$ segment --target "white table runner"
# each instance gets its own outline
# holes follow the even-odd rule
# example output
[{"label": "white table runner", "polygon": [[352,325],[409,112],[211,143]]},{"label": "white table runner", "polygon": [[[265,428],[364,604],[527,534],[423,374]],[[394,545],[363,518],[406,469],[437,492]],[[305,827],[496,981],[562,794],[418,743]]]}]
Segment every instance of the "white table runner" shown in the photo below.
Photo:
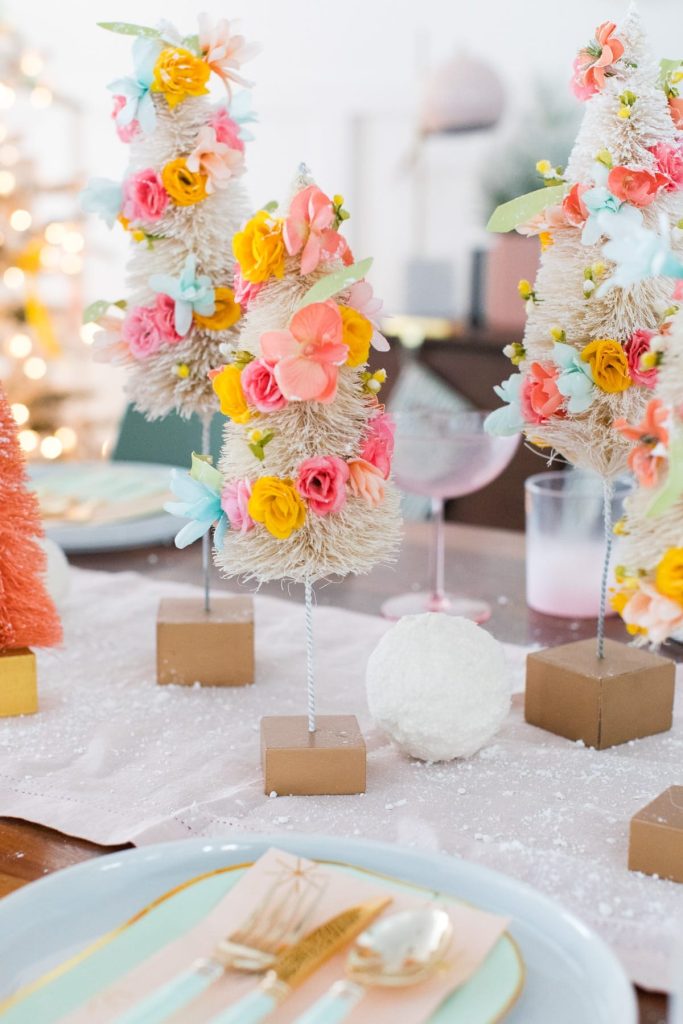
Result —
[{"label": "white table runner", "polygon": [[[683,919],[683,886],[626,871],[629,817],[667,786],[682,782],[683,728],[680,709],[672,732],[598,753],[524,724],[519,698],[498,736],[472,759],[430,766],[402,757],[370,722],[363,691],[366,658],[388,625],[380,619],[325,606],[315,610],[320,712],[356,712],[368,743],[368,793],[361,797],[269,798],[262,793],[257,722],[262,714],[305,712],[303,606],[265,596],[256,598],[257,680],[255,686],[229,690],[156,686],[153,630],[159,598],[194,593],[192,587],[148,580],[132,573],[110,574],[72,570],[72,586],[63,611],[66,641],[63,650],[39,653],[41,711],[37,716],[0,720],[0,814],[28,819],[100,843],[146,843],[198,835],[229,835],[232,829],[260,832],[298,831],[361,836],[440,850],[480,862],[531,883],[578,914],[616,949],[634,981],[657,990],[669,987],[679,922]],[[516,691],[521,688],[525,649],[507,646]]]}]

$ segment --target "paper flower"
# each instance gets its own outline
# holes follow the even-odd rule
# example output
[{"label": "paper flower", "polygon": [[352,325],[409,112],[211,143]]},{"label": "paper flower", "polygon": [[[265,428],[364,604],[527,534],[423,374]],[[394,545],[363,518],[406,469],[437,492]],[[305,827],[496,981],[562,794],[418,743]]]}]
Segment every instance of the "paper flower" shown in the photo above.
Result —
[{"label": "paper flower", "polygon": [[641,208],[648,206],[653,202],[660,190],[668,185],[668,179],[664,174],[643,169],[635,169],[624,166],[617,166],[610,170],[607,181],[607,186],[609,190],[617,199],[636,207]]},{"label": "paper flower", "polygon": [[225,188],[233,178],[244,172],[244,147],[236,148],[218,140],[216,133],[210,125],[205,125],[199,130],[194,148],[185,161],[187,169],[194,173],[203,173],[206,178],[206,192],[210,194],[217,189]]},{"label": "paper flower", "polygon": [[167,163],[162,170],[161,178],[165,189],[175,204],[182,207],[191,206],[206,199],[208,181],[205,173],[191,171],[184,158],[178,158]]},{"label": "paper flower", "polygon": [[582,199],[589,213],[582,234],[582,241],[584,245],[593,245],[604,235],[610,236],[616,231],[625,226],[629,228],[636,227],[642,224],[642,216],[640,210],[618,198],[604,185],[599,185],[584,192]]},{"label": "paper flower", "polygon": [[576,183],[570,188],[561,205],[564,216],[568,224],[572,226],[580,226],[584,224],[589,214],[589,211],[583,199],[585,192],[589,191],[590,186],[580,183]]},{"label": "paper flower", "polygon": [[515,373],[499,385],[494,386],[494,392],[505,404],[499,408],[494,410],[487,416],[484,424],[486,432],[495,436],[504,436],[513,435],[523,430],[525,423],[521,410],[521,391],[524,379],[522,373]]},{"label": "paper flower", "polygon": [[215,311],[214,289],[208,276],[196,274],[197,257],[191,253],[187,256],[182,272],[178,278],[163,274],[152,275],[149,280],[149,286],[153,291],[163,293],[171,297],[175,303],[174,325],[179,335],[183,338],[191,328],[193,312],[208,316],[212,315]]},{"label": "paper flower", "polygon": [[270,534],[278,539],[285,540],[304,525],[306,514],[305,505],[294,484],[290,479],[282,479],[271,476],[264,476],[255,481],[248,504],[248,513],[255,522],[262,523]]},{"label": "paper flower", "polygon": [[301,275],[311,273],[323,259],[339,256],[348,264],[352,260],[346,241],[332,226],[336,218],[334,206],[331,200],[315,185],[309,185],[294,196],[283,229],[284,242],[288,253],[293,256],[301,252]]},{"label": "paper flower", "polygon": [[680,131],[683,131],[683,96],[669,96],[669,111],[675,127]]},{"label": "paper flower", "polygon": [[199,29],[199,42],[200,48],[210,69],[222,79],[229,92],[231,82],[249,87],[253,84],[240,75],[241,66],[256,55],[260,49],[259,44],[247,43],[242,35],[232,33],[229,21],[222,18],[213,25],[209,15],[201,13],[198,17]]},{"label": "paper flower", "polygon": [[338,367],[346,361],[350,349],[342,342],[342,319],[338,308],[333,301],[322,303],[311,303],[295,313],[290,322],[288,330],[265,332],[260,339],[261,353],[266,360],[275,364],[275,377],[282,393],[288,401],[316,401],[328,403],[334,400],[337,392]]},{"label": "paper flower", "polygon": [[349,476],[349,488],[354,497],[361,498],[372,508],[376,508],[384,502],[385,492],[385,485],[383,473],[378,467],[363,459],[355,459],[348,462]]},{"label": "paper flower", "polygon": [[621,344],[614,339],[596,339],[581,350],[581,359],[585,362],[590,364],[594,383],[603,391],[610,394],[622,392],[630,387],[633,382],[630,376],[627,356]]},{"label": "paper flower", "polygon": [[360,454],[361,458],[378,468],[385,480],[389,478],[395,443],[395,423],[392,417],[386,413],[381,413],[370,420],[368,432],[361,447]]},{"label": "paper flower", "polygon": [[628,361],[629,373],[634,382],[640,385],[651,388],[655,386],[658,371],[656,367],[647,369],[641,366],[641,357],[649,352],[652,340],[655,336],[655,332],[644,329],[638,329],[624,345]]},{"label": "paper flower", "polygon": [[260,284],[272,277],[281,278],[284,272],[285,248],[283,237],[283,222],[279,219],[272,218],[267,211],[261,210],[252,217],[241,231],[236,233],[233,239],[233,253],[239,265],[242,277],[248,282]]},{"label": "paper flower", "polygon": [[664,596],[657,588],[645,581],[640,581],[638,588],[624,604],[621,614],[631,633],[644,633],[653,644],[660,644],[679,630],[683,625],[683,604]]},{"label": "paper flower", "polygon": [[221,503],[222,475],[207,462],[193,454],[192,461],[192,468],[189,474],[173,469],[171,473],[171,490],[180,501],[166,503],[163,508],[171,514],[191,520],[178,533],[175,538],[175,547],[184,548],[206,534],[215,522],[214,545],[218,551],[222,548],[229,522]]},{"label": "paper flower", "polygon": [[353,284],[349,290],[348,304],[368,319],[373,327],[371,342],[372,347],[379,351],[390,351],[390,345],[386,338],[380,333],[381,319],[381,313],[383,306],[382,300],[374,296],[373,289],[369,282],[362,280]]},{"label": "paper flower", "polygon": [[197,57],[190,51],[182,47],[164,48],[158,56],[153,69],[153,78],[149,88],[153,92],[162,93],[172,109],[188,97],[204,95],[208,93],[207,83],[211,70],[206,61]]},{"label": "paper flower", "polygon": [[559,391],[557,385],[560,370],[559,366],[545,366],[537,362],[533,362],[529,366],[524,378],[520,395],[520,404],[522,414],[526,423],[538,425],[547,422],[551,416],[563,414],[563,409],[566,399]]},{"label": "paper flower", "polygon": [[683,189],[683,144],[671,144],[661,142],[650,149],[657,163],[657,171],[668,180],[664,186],[665,191],[674,191]]},{"label": "paper flower", "polygon": [[235,300],[234,291],[227,287],[217,287],[214,291],[215,308],[212,315],[203,315],[195,311],[193,318],[195,324],[207,330],[216,331],[226,331],[240,319],[242,312],[240,305]]},{"label": "paper flower", "polygon": [[368,319],[351,306],[338,305],[338,309],[342,319],[342,342],[347,345],[349,351],[346,366],[355,367],[368,363],[370,344],[373,334],[373,327]]},{"label": "paper flower", "polygon": [[152,308],[152,316],[156,327],[163,341],[167,344],[176,344],[182,339],[175,328],[175,301],[168,295],[160,293],[156,295],[155,305]]},{"label": "paper flower", "polygon": [[132,309],[128,312],[123,322],[121,332],[123,340],[127,343],[130,352],[137,360],[144,360],[158,351],[163,341],[156,322],[154,307],[140,306]]},{"label": "paper flower", "polygon": [[142,130],[138,121],[134,119],[128,124],[123,125],[119,123],[118,116],[125,107],[127,101],[125,96],[121,95],[114,95],[113,100],[112,111],[111,116],[115,123],[115,127],[117,135],[120,141],[129,144],[142,134]]},{"label": "paper flower", "polygon": [[553,347],[553,358],[561,370],[556,382],[559,393],[567,399],[566,411],[572,415],[577,415],[586,411],[591,405],[595,397],[595,390],[591,365],[582,359],[580,354],[573,346],[560,342],[556,342]]},{"label": "paper flower", "polygon": [[210,371],[209,375],[212,381],[213,388],[219,399],[221,412],[237,423],[245,423],[252,419],[241,383],[241,369],[234,364],[229,364],[218,370]]},{"label": "paper flower", "polygon": [[296,485],[299,493],[306,501],[309,509],[319,517],[338,512],[346,502],[346,485],[349,478],[349,469],[346,462],[336,456],[320,456],[305,460],[300,464]]},{"label": "paper flower", "polygon": [[248,532],[254,528],[255,524],[248,511],[248,505],[252,492],[252,482],[247,478],[229,482],[224,486],[221,493],[221,506],[227,517],[231,528],[243,534]]},{"label": "paper flower", "polygon": [[247,281],[243,276],[239,265],[237,262],[234,267],[233,276],[233,283],[235,300],[240,306],[245,313],[251,303],[261,290],[263,285]]},{"label": "paper flower", "polygon": [[623,418],[614,421],[614,428],[629,440],[636,442],[628,456],[628,464],[642,487],[654,487],[659,481],[660,471],[667,461],[666,448],[669,438],[668,430],[665,425],[669,415],[668,411],[659,399],[654,399],[648,403],[642,422],[633,427]]},{"label": "paper flower", "polygon": [[662,594],[677,602],[679,606],[683,606],[683,547],[673,547],[668,549],[656,568],[655,578],[657,590]]},{"label": "paper flower", "polygon": [[154,168],[146,168],[131,175],[124,181],[122,213],[130,221],[141,221],[154,222],[160,219],[166,211],[169,201],[169,196],[159,175]]},{"label": "paper flower", "polygon": [[227,145],[232,149],[244,152],[245,148],[241,125],[232,117],[230,111],[224,106],[220,106],[209,119],[208,124],[213,130],[217,142]]},{"label": "paper flower", "polygon": [[584,100],[602,90],[605,85],[605,78],[615,73],[614,65],[624,54],[624,45],[615,34],[616,24],[611,22],[604,22],[596,29],[595,38],[579,52],[574,62],[574,74],[571,87],[578,98]]},{"label": "paper flower", "polygon": [[115,120],[119,133],[131,130],[133,125],[137,124],[142,132],[148,134],[154,131],[156,123],[156,115],[150,90],[154,76],[154,67],[162,45],[159,40],[140,36],[136,38],[132,48],[134,72],[132,76],[117,79],[108,85],[108,89],[123,100],[115,114]]},{"label": "paper flower", "polygon": [[106,178],[95,177],[90,180],[85,188],[81,191],[79,199],[81,208],[84,212],[96,214],[104,220],[109,227],[113,226],[120,214],[123,202],[123,189],[120,183]]},{"label": "paper flower", "polygon": [[243,370],[241,376],[241,384],[247,403],[260,412],[269,413],[282,408],[287,404],[287,400],[282,393],[277,382],[273,365],[262,359],[253,359]]}]

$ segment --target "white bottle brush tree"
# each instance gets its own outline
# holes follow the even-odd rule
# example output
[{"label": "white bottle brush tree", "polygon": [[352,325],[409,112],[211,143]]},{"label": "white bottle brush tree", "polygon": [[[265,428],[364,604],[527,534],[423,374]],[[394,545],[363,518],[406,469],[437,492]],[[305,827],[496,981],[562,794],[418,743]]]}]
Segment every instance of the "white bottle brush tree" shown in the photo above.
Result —
[{"label": "white bottle brush tree", "polygon": [[637,225],[654,225],[662,218],[673,227],[683,214],[683,202],[677,168],[678,134],[656,64],[649,54],[637,13],[632,7],[622,27],[607,22],[598,27],[595,38],[579,52],[574,65],[573,89],[588,106],[566,170],[538,162],[545,187],[499,208],[491,218],[490,229],[539,235],[542,248],[541,265],[535,282],[520,281],[519,291],[529,311],[523,341],[505,349],[518,370],[496,390],[507,404],[490,415],[486,426],[493,434],[523,431],[530,442],[553,454],[558,453],[574,465],[598,473],[604,481],[606,546],[598,627],[598,656],[604,657],[604,620],[612,530],[610,519],[613,479],[626,469],[631,442],[612,427],[616,419],[638,422],[647,404],[654,381],[648,362],[654,337],[671,326],[673,281],[663,278],[642,279],[609,289],[603,286],[612,266],[600,249],[606,240]]},{"label": "white bottle brush tree", "polygon": [[[83,193],[82,203],[85,210],[100,214],[112,227],[117,221],[132,237],[127,279],[130,291],[124,300],[92,302],[83,318],[104,328],[94,338],[98,358],[125,366],[128,372],[126,392],[137,409],[151,420],[175,411],[185,419],[196,413],[203,422],[203,453],[209,452],[209,429],[215,402],[208,371],[220,361],[220,345],[235,337],[241,309],[233,278],[232,238],[249,209],[241,177],[244,171],[245,125],[251,118],[246,90],[233,94],[234,84],[248,86],[239,70],[255,51],[224,19],[213,25],[205,15],[199,15],[199,34],[183,37],[167,22],[157,28],[110,22],[101,27],[134,37],[132,74],[109,84],[114,96],[113,120],[120,139],[129,146],[130,160],[123,182],[94,178]],[[221,79],[219,102],[211,102],[209,86]],[[205,587],[208,607],[208,549],[205,542]]]},{"label": "white bottle brush tree", "polygon": [[364,277],[372,260],[355,263],[339,230],[347,215],[339,195],[330,200],[311,180],[302,166],[290,205],[281,217],[272,208],[258,212],[234,238],[235,253],[248,296],[248,310],[241,324],[239,346],[212,379],[224,413],[228,416],[220,465],[224,480],[222,540],[215,559],[225,574],[259,581],[282,579],[305,584],[308,668],[308,730],[316,730],[311,610],[315,580],[364,572],[395,554],[400,534],[399,497],[389,477],[393,445],[393,424],[376,397],[384,377],[382,370],[372,375],[367,367],[371,343],[384,351],[388,346],[375,327],[379,304]]}]

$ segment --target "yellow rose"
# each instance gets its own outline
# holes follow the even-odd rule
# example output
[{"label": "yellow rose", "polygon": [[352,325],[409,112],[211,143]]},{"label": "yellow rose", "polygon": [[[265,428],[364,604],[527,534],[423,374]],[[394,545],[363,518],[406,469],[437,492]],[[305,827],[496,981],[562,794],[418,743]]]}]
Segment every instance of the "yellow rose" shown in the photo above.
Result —
[{"label": "yellow rose", "polygon": [[258,479],[254,484],[248,504],[248,512],[253,520],[263,524],[270,534],[279,539],[287,539],[292,533],[304,525],[306,514],[305,505],[292,480],[266,476]]},{"label": "yellow rose", "polygon": [[234,301],[234,291],[226,287],[217,287],[214,292],[215,304],[215,312],[210,316],[203,316],[195,312],[193,318],[196,324],[208,330],[215,331],[221,331],[229,329],[241,318],[241,306]]},{"label": "yellow rose", "polygon": [[683,604],[683,548],[675,547],[668,550],[659,563],[656,570],[656,586],[660,593],[678,602]]},{"label": "yellow rose", "polygon": [[597,339],[584,347],[581,353],[582,360],[590,364],[595,384],[602,390],[608,393],[617,393],[628,389],[633,382],[630,376],[627,357],[620,343],[613,339]]},{"label": "yellow rose", "polygon": [[162,171],[161,176],[164,187],[175,204],[184,207],[192,205],[202,201],[207,197],[206,185],[207,181],[207,176],[201,173],[194,173],[188,169],[184,158],[179,158],[166,164]]},{"label": "yellow rose", "polygon": [[152,91],[164,93],[170,107],[173,108],[187,97],[206,95],[209,91],[206,86],[211,70],[207,62],[183,47],[163,49],[154,65],[153,80],[150,87]]},{"label": "yellow rose", "polygon": [[252,283],[262,283],[272,276],[282,278],[284,271],[285,250],[282,232],[283,220],[271,218],[267,211],[262,210],[249,220],[241,232],[236,233],[233,239],[233,251],[244,279]]},{"label": "yellow rose", "polygon": [[241,384],[241,370],[233,364],[228,364],[212,376],[212,386],[220,401],[220,409],[222,413],[237,423],[246,423],[250,420],[251,416]]},{"label": "yellow rose", "polygon": [[351,367],[356,367],[367,362],[369,357],[370,342],[373,332],[373,327],[369,320],[352,307],[342,305],[338,305],[338,309],[341,316],[343,329],[342,340],[344,344],[348,345],[349,353],[346,364]]}]

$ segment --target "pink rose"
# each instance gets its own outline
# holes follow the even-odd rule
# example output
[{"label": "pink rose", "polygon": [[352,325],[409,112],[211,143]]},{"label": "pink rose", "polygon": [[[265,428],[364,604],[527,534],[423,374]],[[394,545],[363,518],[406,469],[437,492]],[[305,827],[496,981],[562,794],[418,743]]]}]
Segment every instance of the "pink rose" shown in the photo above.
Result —
[{"label": "pink rose", "polygon": [[655,386],[657,378],[657,368],[641,369],[640,362],[642,355],[650,351],[652,338],[655,336],[655,332],[644,329],[638,329],[624,345],[624,350],[627,356],[630,377],[637,383],[651,388]]},{"label": "pink rose", "polygon": [[361,448],[360,457],[379,469],[385,481],[389,477],[394,449],[394,441],[395,423],[389,414],[383,413],[376,416],[370,421],[368,434]]},{"label": "pink rose", "polygon": [[262,359],[254,359],[246,365],[242,372],[240,380],[247,403],[259,411],[266,413],[273,412],[284,407],[288,403],[278,386],[275,376],[274,365]]},{"label": "pink rose", "polygon": [[156,297],[155,304],[153,308],[153,318],[158,331],[163,341],[168,344],[175,344],[182,340],[175,327],[175,302],[169,295],[162,293],[158,293]]},{"label": "pink rose", "polygon": [[382,472],[378,467],[362,459],[349,461],[348,466],[350,475],[349,487],[354,497],[363,498],[373,508],[377,507],[383,502],[385,495],[385,484]]},{"label": "pink rose", "polygon": [[668,183],[664,187],[664,191],[675,191],[683,188],[683,146],[664,143],[659,143],[650,149],[657,163],[657,170],[668,178]]},{"label": "pink rose", "polygon": [[213,127],[215,133],[216,141],[220,143],[227,144],[231,149],[244,152],[245,147],[244,143],[239,134],[239,126],[230,116],[226,108],[222,107],[211,117],[208,123]]},{"label": "pink rose", "polygon": [[154,319],[154,307],[141,306],[132,308],[125,318],[122,327],[122,336],[128,345],[129,351],[136,359],[143,360],[156,353],[163,342]]},{"label": "pink rose", "polygon": [[126,104],[126,98],[120,94],[113,97],[113,107],[111,116],[114,121],[117,134],[120,140],[125,143],[129,143],[139,136],[141,130],[138,120],[133,120],[129,124],[121,125],[118,121],[117,116]]},{"label": "pink rose", "polygon": [[607,186],[610,192],[620,200],[639,208],[646,207],[652,203],[661,189],[667,186],[667,179],[663,174],[643,169],[636,169],[625,166],[618,166],[612,168],[608,175]]},{"label": "pink rose", "polygon": [[233,276],[233,287],[235,296],[235,300],[241,307],[244,313],[251,303],[261,290],[264,284],[259,283],[253,283],[246,280],[243,277],[238,263],[235,262]]},{"label": "pink rose", "polygon": [[221,506],[229,521],[231,529],[246,533],[252,529],[255,524],[248,511],[248,505],[252,490],[252,483],[247,477],[225,485],[221,494]]},{"label": "pink rose", "polygon": [[560,372],[559,366],[545,366],[534,361],[530,366],[522,385],[520,406],[524,420],[528,423],[538,425],[547,422],[548,418],[554,415],[562,416],[565,397],[559,393],[556,382]]},{"label": "pink rose", "polygon": [[152,168],[147,168],[128,177],[124,183],[123,190],[123,215],[130,221],[157,221],[162,217],[169,203],[169,197],[164,187],[160,175]]},{"label": "pink rose", "polygon": [[320,516],[338,512],[346,502],[346,485],[350,475],[346,462],[335,456],[309,458],[300,464],[297,482],[297,488],[301,496],[306,500],[311,511]]}]

